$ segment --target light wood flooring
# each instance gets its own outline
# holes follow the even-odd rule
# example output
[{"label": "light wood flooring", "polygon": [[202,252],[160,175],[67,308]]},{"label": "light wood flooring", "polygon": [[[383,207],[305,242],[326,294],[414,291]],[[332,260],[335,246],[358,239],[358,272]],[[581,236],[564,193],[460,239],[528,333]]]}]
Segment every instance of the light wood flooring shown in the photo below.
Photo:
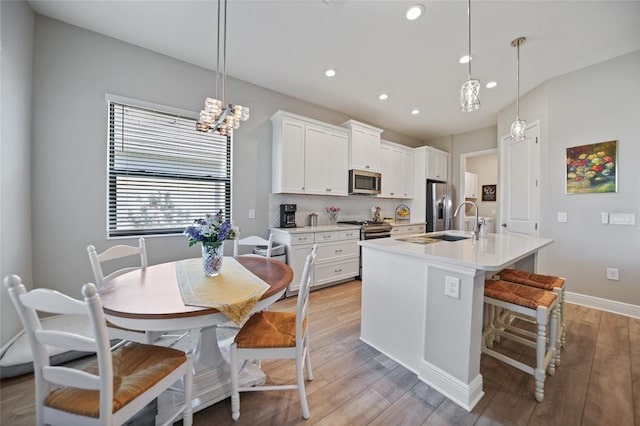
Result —
[{"label": "light wood flooring", "polygon": [[[306,387],[312,417],[306,421],[301,418],[297,391],[255,392],[241,394],[241,416],[237,424],[231,420],[229,398],[195,414],[194,425],[293,425],[297,424],[344,425],[589,425],[640,426],[640,320],[569,304],[566,311],[568,329],[566,347],[562,352],[561,364],[554,376],[547,377],[544,403],[537,403],[534,397],[534,378],[485,355],[481,363],[485,395],[472,412],[465,411],[425,384],[404,368],[359,340],[360,322],[360,281],[352,282],[312,292],[310,317],[311,351],[314,379]],[[1,381],[0,425],[30,425],[34,423],[33,396],[33,383],[31,375]],[[295,381],[293,361],[279,360],[262,362],[269,381],[278,384]],[[508,352],[528,362],[534,358],[534,353],[504,339],[500,345]],[[295,310],[295,297],[276,302],[272,310]]]}]

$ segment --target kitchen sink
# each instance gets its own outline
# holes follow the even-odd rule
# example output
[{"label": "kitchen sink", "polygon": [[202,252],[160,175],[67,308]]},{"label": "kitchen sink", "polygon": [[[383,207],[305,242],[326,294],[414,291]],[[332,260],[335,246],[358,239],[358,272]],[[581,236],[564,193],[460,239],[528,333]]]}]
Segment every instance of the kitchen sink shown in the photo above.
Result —
[{"label": "kitchen sink", "polygon": [[460,236],[445,234],[442,235],[430,236],[429,237],[429,238],[434,239],[446,241],[458,241],[468,239],[471,237],[464,236]]}]

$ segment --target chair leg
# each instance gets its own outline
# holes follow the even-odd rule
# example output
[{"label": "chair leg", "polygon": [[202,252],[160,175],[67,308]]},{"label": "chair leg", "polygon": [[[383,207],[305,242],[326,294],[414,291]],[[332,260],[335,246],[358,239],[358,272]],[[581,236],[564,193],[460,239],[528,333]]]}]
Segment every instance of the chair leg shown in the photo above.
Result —
[{"label": "chair leg", "polygon": [[183,426],[192,426],[193,422],[193,410],[191,400],[192,400],[193,382],[193,377],[192,356],[190,352],[186,354],[189,359],[190,367],[185,375],[184,386],[185,405],[185,409],[183,415]]},{"label": "chair leg", "polygon": [[537,333],[536,356],[536,367],[534,372],[535,382],[535,397],[538,402],[542,402],[544,398],[544,384],[546,377],[546,369],[544,365],[546,342],[546,323],[538,321],[537,326],[538,331]]},{"label": "chair leg", "polygon": [[305,387],[303,366],[305,351],[304,349],[300,349],[296,357],[296,368],[297,384],[300,402],[302,414],[303,419],[308,419],[310,416],[306,394]]},{"label": "chair leg", "polygon": [[231,397],[232,419],[236,422],[239,418],[240,413],[239,410],[240,406],[239,387],[239,373],[238,362],[237,345],[235,342],[230,345],[230,366],[231,386],[232,388],[231,393]]},{"label": "chair leg", "polygon": [[307,373],[307,378],[308,382],[313,380],[313,375],[310,358],[310,352],[309,348],[307,344],[303,353],[304,353],[306,369]]}]

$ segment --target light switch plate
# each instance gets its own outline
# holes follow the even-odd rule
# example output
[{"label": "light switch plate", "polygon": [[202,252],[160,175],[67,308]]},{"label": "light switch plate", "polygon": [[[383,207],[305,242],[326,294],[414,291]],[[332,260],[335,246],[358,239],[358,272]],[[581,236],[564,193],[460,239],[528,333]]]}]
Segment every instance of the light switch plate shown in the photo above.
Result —
[{"label": "light switch plate", "polygon": [[635,225],[635,213],[609,213],[609,224],[614,225]]},{"label": "light switch plate", "polygon": [[609,222],[609,214],[606,212],[602,212],[601,215],[601,220],[602,224],[608,224]]},{"label": "light switch plate", "polygon": [[567,222],[568,221],[567,212],[558,212],[557,215],[557,221],[563,223]]}]

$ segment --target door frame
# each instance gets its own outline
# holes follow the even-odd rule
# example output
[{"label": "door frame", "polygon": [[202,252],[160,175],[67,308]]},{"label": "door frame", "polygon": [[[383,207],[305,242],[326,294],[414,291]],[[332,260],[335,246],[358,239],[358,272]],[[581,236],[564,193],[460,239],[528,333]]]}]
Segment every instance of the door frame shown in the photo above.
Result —
[{"label": "door frame", "polygon": [[[488,149],[460,154],[459,177],[459,189],[457,192],[457,205],[464,201],[464,188],[466,165],[466,160],[469,158],[491,154],[495,154],[497,156],[498,172],[498,182],[500,178],[499,161],[499,149],[497,147]],[[465,229],[464,219],[465,217],[463,210],[463,214],[456,218],[456,223],[459,228],[463,230]],[[496,211],[496,228],[498,223],[498,217],[500,210],[500,200],[497,200]]]}]

